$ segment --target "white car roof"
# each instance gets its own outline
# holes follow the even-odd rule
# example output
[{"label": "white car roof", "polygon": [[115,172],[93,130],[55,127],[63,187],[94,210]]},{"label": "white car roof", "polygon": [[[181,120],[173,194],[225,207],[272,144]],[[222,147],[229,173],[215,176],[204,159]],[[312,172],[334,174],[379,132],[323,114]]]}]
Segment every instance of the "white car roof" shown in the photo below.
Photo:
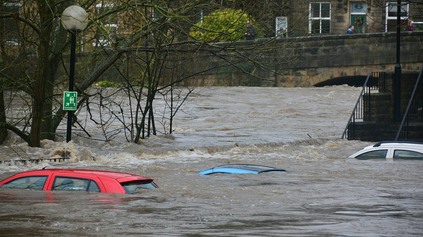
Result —
[{"label": "white car roof", "polygon": [[380,142],[368,147],[379,147],[394,148],[405,147],[410,148],[423,149],[423,143],[417,142],[400,142],[394,141],[396,142]]},{"label": "white car roof", "polygon": [[366,152],[383,148],[390,149],[388,148],[399,149],[406,149],[423,153],[423,143],[417,142],[408,142],[410,141],[405,142],[393,141],[392,142],[388,141],[389,142],[379,142],[373,145],[369,146],[366,147],[360,150],[349,156],[351,158],[353,158]]}]

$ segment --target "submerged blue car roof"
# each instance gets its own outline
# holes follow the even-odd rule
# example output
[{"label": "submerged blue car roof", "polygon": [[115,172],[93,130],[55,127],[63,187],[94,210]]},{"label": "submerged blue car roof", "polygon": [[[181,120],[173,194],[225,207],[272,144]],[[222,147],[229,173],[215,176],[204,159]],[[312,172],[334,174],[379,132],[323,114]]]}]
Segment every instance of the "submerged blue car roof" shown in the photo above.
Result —
[{"label": "submerged blue car roof", "polygon": [[229,165],[224,165],[215,167],[201,171],[200,170],[199,174],[204,175],[214,174],[218,173],[237,174],[258,174],[268,172],[275,172],[277,171],[282,172],[286,172],[286,170],[268,166],[249,164],[227,164]]}]

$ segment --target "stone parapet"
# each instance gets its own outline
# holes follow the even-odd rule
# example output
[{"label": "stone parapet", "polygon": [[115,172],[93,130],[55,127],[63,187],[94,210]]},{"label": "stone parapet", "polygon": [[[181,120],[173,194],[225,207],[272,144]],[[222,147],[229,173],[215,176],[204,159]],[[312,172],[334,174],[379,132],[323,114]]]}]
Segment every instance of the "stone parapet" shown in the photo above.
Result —
[{"label": "stone parapet", "polygon": [[[396,33],[377,33],[373,34],[341,35],[333,35],[314,37],[303,37],[280,39],[273,42],[263,39],[252,42],[242,42],[230,43],[220,43],[216,45],[221,50],[216,58],[216,53],[210,54],[210,50],[205,48],[199,52],[198,56],[190,59],[186,65],[192,65],[197,70],[215,67],[216,68],[198,76],[194,79],[209,83],[207,85],[225,86],[233,85],[270,86],[283,86],[290,87],[299,86],[304,87],[313,86],[324,81],[349,76],[366,76],[369,72],[382,71],[393,71],[396,60]],[[423,32],[404,33],[401,36],[401,63],[404,70],[417,71],[423,64]]]}]

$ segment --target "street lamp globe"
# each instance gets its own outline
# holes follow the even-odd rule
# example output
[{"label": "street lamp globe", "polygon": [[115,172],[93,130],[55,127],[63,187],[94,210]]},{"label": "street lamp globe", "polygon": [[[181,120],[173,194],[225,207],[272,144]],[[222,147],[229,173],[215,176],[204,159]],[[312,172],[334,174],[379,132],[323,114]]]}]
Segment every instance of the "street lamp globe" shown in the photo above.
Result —
[{"label": "street lamp globe", "polygon": [[73,112],[77,107],[77,94],[74,90],[75,65],[76,49],[76,36],[77,32],[82,31],[87,27],[88,21],[88,14],[81,6],[73,5],[66,8],[63,12],[61,18],[61,22],[64,28],[70,33],[71,37],[71,51],[70,56],[69,79],[69,89],[68,93],[64,93],[64,105],[63,109],[68,110],[67,127],[66,142],[69,142],[71,139],[72,123]]},{"label": "street lamp globe", "polygon": [[88,23],[88,15],[86,11],[81,7],[77,5],[73,5],[68,7],[63,11],[61,18],[61,22],[64,28],[67,30],[74,32],[81,31],[85,29]]}]

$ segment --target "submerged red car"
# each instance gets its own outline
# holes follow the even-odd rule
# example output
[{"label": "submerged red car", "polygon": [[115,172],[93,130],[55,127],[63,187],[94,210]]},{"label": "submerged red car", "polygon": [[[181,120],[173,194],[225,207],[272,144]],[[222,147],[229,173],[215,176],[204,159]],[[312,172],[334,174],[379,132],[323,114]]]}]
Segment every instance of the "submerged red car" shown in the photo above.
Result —
[{"label": "submerged red car", "polygon": [[74,191],[102,192],[105,193],[116,193],[121,194],[134,193],[141,189],[154,189],[159,187],[151,178],[133,174],[120,172],[99,170],[73,169],[45,169],[20,172],[5,179],[0,182],[0,187],[18,189],[27,189],[49,191],[61,190]]}]

